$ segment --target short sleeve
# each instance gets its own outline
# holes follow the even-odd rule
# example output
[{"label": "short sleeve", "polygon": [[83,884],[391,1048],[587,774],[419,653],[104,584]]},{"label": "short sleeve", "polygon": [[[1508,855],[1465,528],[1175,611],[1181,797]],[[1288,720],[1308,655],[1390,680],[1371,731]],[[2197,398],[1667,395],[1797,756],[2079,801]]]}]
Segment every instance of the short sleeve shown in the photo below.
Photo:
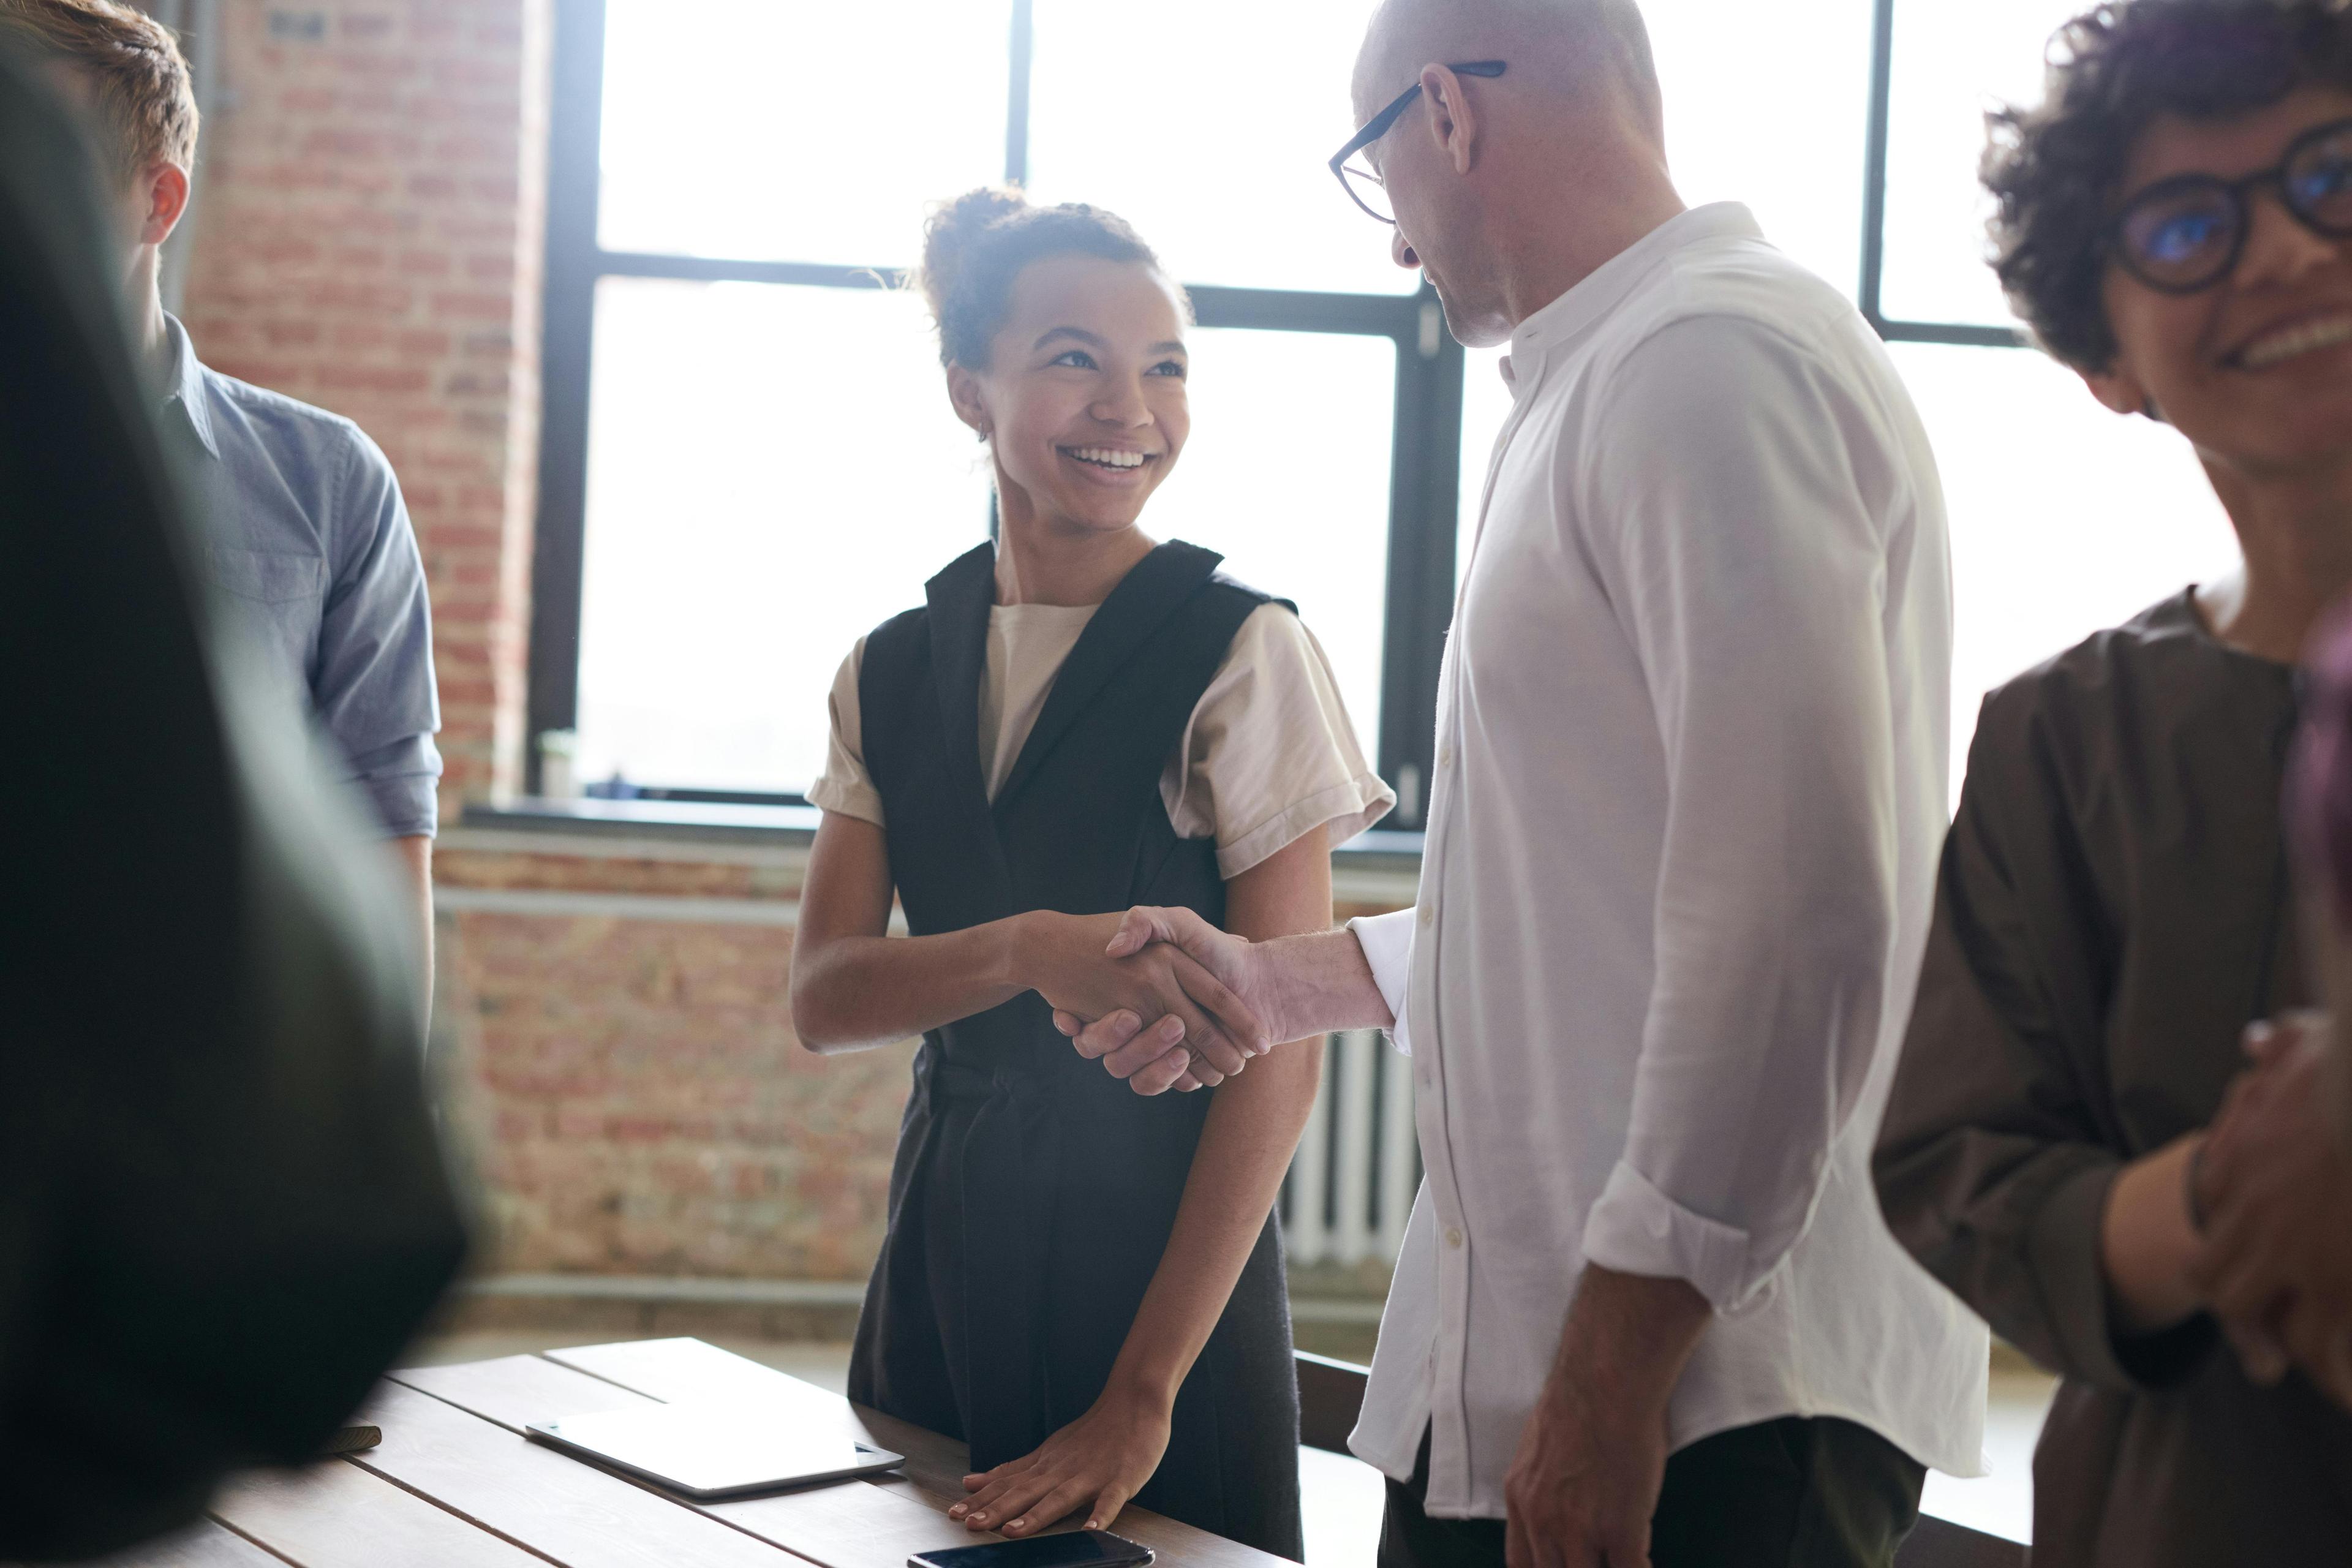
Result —
[{"label": "short sleeve", "polygon": [[1216,840],[1221,876],[1231,880],[1318,827],[1328,826],[1334,845],[1351,838],[1387,814],[1396,798],[1366,762],[1328,658],[1298,616],[1285,605],[1260,606],[1244,623],[1199,704],[1161,785],[1172,825],[1181,837]]},{"label": "short sleeve", "polygon": [[840,667],[828,697],[829,731],[827,760],[824,774],[809,788],[808,799],[823,810],[866,821],[877,826],[886,826],[882,801],[863,761],[859,686],[866,640],[861,637]]}]

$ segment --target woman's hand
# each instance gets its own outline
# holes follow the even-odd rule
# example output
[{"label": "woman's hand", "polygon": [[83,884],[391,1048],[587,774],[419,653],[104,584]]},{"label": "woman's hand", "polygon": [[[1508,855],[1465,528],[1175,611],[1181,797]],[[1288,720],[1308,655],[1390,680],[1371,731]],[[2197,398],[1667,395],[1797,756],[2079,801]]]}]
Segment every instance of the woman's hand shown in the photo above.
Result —
[{"label": "woman's hand", "polygon": [[1036,1452],[983,1473],[965,1476],[964,1485],[974,1496],[949,1511],[974,1531],[993,1529],[1009,1537],[1034,1536],[1084,1506],[1087,1529],[1108,1529],[1134,1493],[1150,1479],[1164,1455],[1171,1431],[1170,1401],[1146,1394],[1123,1393],[1114,1388],[1107,1392],[1085,1415],[1055,1434]]},{"label": "woman's hand", "polygon": [[1248,1059],[1269,1049],[1273,1042],[1257,1013],[1221,979],[1185,951],[1165,943],[1120,953],[1107,952],[1127,919],[1119,915],[1082,917],[1041,913],[1022,917],[1015,946],[1017,980],[1040,993],[1056,1011],[1092,1019],[1120,1012],[1171,1022],[1152,1059],[1180,1043],[1189,1054],[1189,1069],[1201,1084],[1213,1085],[1241,1071]]}]

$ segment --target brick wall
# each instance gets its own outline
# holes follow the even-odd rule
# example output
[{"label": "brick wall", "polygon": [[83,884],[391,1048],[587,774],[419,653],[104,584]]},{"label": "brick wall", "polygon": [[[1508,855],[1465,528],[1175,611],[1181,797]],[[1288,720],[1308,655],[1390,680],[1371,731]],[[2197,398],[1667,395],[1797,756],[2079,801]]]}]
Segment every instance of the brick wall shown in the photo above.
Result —
[{"label": "brick wall", "polygon": [[538,419],[539,298],[542,257],[551,0],[223,0],[217,57],[220,100],[205,129],[184,317],[201,355],[218,369],[352,416],[385,449],[402,482],[419,538],[433,596],[446,764],[445,811],[519,783]]},{"label": "brick wall", "polygon": [[798,850],[754,850],[701,860],[690,849],[651,855],[501,848],[495,835],[453,833],[441,856],[442,1034],[493,1227],[487,1270],[849,1281],[863,1280],[882,1237],[889,1163],[908,1081],[908,1047],[823,1059],[802,1048],[791,1026],[786,992],[801,862]]}]

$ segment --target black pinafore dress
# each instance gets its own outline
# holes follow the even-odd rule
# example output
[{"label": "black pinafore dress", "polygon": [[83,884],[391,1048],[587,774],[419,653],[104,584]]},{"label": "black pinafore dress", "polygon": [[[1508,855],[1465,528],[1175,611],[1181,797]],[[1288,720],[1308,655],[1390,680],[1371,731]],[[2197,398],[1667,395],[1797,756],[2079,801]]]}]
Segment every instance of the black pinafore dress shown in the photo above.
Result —
[{"label": "black pinafore dress", "polygon": [[[858,1322],[848,1390],[856,1401],[968,1441],[975,1470],[1023,1457],[1087,1410],[1101,1392],[1167,1244],[1213,1090],[1143,1098],[1076,1053],[1034,992],[927,1035],[918,1053],[890,1184],[888,1232]],[[1098,915],[1141,904],[1187,907],[1222,926],[1225,895],[1213,842],[1177,838],[1159,791],[1162,770],[1242,624],[1267,598],[1216,574],[1219,555],[1171,542],[1139,562],[1097,613],[1058,674],[1036,724],[992,806],[980,770],[978,708],[995,584],[992,544],[962,556],[928,584],[927,605],[887,623],[868,637],[859,679],[866,764],[884,804],[891,871],[912,932],[949,932],[1034,910]],[[1297,1393],[1280,1236],[1270,1216],[1223,1315],[1176,1398],[1167,1454],[1138,1505],[1293,1560],[1302,1558]]]}]

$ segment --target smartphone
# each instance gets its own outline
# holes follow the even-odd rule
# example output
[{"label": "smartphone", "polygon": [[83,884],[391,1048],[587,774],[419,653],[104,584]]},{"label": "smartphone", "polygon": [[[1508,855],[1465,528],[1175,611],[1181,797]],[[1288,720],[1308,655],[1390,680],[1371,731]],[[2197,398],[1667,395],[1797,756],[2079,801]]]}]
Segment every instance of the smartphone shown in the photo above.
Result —
[{"label": "smartphone", "polygon": [[1151,1548],[1105,1531],[1081,1531],[929,1552],[909,1557],[908,1568],[1131,1568],[1154,1562],[1154,1553]]}]

